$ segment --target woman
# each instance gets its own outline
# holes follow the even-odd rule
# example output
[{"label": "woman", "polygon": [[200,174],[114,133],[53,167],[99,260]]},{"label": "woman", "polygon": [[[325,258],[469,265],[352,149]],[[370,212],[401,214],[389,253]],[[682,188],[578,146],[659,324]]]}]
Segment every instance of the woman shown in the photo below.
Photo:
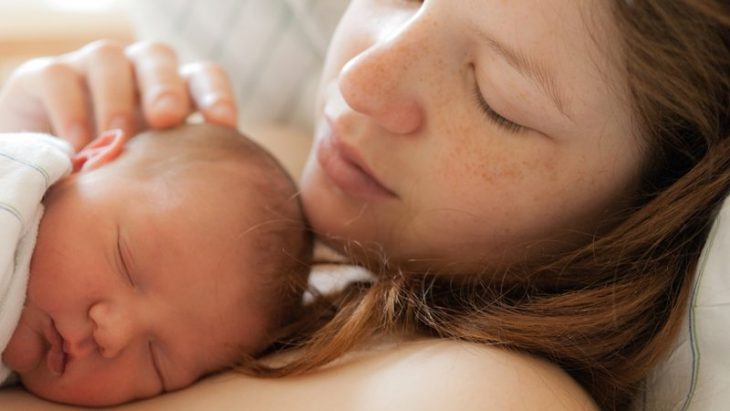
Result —
[{"label": "woman", "polygon": [[[282,395],[301,389],[320,407],[336,381],[344,381],[359,406],[376,408],[385,403],[437,409],[479,407],[585,409],[593,406],[583,390],[603,409],[625,409],[642,378],[665,354],[676,331],[709,221],[730,187],[728,9],[721,1],[574,2],[567,0],[532,2],[462,1],[390,1],[354,0],[343,18],[328,53],[317,108],[317,132],[301,181],[303,201],[313,228],[322,240],[379,274],[372,286],[350,287],[333,300],[333,318],[302,338],[299,351],[281,365],[266,364],[274,374],[300,373],[338,361],[346,365],[308,374],[288,391],[275,383],[261,383]],[[232,125],[236,123],[226,76],[212,64],[178,67],[173,51],[156,44],[138,44],[127,48],[99,43],[66,56],[28,64],[9,82],[0,100],[2,128],[49,129],[79,145],[92,135],[91,116],[98,129],[160,127],[178,124],[194,107],[209,121]],[[380,345],[386,337],[415,345]],[[439,387],[436,376],[450,369],[452,373]],[[365,400],[352,387],[370,387]],[[365,347],[363,359],[347,352]],[[467,342],[438,343],[428,337]]]}]

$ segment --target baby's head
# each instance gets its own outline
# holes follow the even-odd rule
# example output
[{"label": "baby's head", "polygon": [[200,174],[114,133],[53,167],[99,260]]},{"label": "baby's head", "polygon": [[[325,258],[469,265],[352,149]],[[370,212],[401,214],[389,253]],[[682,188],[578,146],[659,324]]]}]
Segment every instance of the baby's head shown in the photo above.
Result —
[{"label": "baby's head", "polygon": [[233,130],[207,125],[144,133],[126,143],[120,134],[106,134],[74,159],[76,172],[51,188],[43,202],[46,206],[33,256],[26,304],[19,325],[3,355],[3,361],[18,373],[27,390],[51,400],[82,405],[110,405],[182,388],[204,375],[233,365],[243,353],[254,354],[267,346],[273,334],[300,300],[312,250],[293,181],[268,153]]}]

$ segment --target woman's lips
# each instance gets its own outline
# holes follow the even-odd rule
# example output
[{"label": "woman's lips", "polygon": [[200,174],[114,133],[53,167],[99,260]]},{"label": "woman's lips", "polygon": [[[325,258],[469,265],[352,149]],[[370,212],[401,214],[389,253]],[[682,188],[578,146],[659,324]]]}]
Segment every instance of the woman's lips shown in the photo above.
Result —
[{"label": "woman's lips", "polygon": [[45,332],[45,336],[49,344],[49,348],[46,357],[46,363],[48,368],[51,373],[58,376],[62,375],[65,369],[67,360],[67,356],[63,348],[63,339],[57,329],[53,320],[51,320],[50,325]]},{"label": "woman's lips", "polygon": [[361,158],[357,151],[337,138],[329,124],[325,123],[322,132],[322,136],[316,148],[317,159],[325,174],[331,179],[334,184],[344,192],[352,196],[368,199],[389,198],[398,198],[395,193],[380,183]]}]

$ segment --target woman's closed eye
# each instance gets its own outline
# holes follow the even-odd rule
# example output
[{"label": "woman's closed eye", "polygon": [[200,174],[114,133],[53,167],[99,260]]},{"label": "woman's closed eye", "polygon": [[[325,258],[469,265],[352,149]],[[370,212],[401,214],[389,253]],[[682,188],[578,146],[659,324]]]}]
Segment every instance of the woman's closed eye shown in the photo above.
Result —
[{"label": "woman's closed eye", "polygon": [[483,94],[477,85],[474,90],[475,97],[479,106],[482,111],[490,121],[512,133],[518,134],[526,130],[526,127],[518,124],[506,118],[495,111],[484,98]]},{"label": "woman's closed eye", "polygon": [[500,127],[512,133],[516,134],[525,131],[527,128],[506,118],[493,109],[486,100],[477,80],[475,73],[476,69],[473,63],[470,68],[473,75],[473,93],[480,110],[485,114],[488,120]]}]

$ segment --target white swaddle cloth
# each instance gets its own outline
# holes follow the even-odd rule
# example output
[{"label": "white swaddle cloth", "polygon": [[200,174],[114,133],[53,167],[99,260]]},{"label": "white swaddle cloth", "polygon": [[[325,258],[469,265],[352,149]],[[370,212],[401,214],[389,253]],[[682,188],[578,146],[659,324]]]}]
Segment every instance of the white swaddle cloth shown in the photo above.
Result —
[{"label": "white swaddle cloth", "polygon": [[[48,135],[36,133],[0,133],[0,352],[4,351],[18,323],[25,299],[30,262],[43,209],[41,201],[48,188],[62,177],[71,171],[71,147],[63,141]],[[0,383],[4,383],[11,373],[11,369],[0,363]]]}]

